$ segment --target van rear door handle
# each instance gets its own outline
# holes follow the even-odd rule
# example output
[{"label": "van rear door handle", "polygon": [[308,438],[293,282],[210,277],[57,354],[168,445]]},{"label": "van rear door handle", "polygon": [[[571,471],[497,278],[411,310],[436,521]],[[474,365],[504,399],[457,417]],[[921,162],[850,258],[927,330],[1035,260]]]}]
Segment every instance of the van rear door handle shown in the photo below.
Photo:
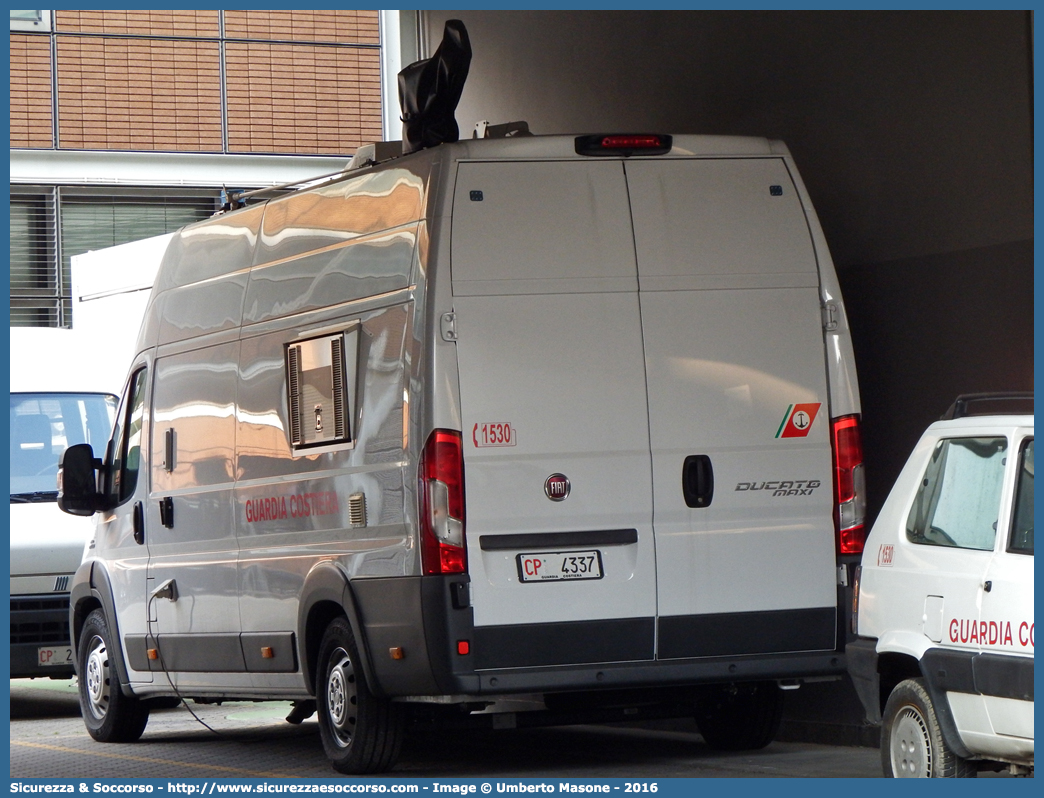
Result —
[{"label": "van rear door handle", "polygon": [[712,463],[708,455],[691,455],[686,457],[683,464],[682,487],[686,505],[691,508],[703,508],[710,505],[713,497],[714,484]]}]

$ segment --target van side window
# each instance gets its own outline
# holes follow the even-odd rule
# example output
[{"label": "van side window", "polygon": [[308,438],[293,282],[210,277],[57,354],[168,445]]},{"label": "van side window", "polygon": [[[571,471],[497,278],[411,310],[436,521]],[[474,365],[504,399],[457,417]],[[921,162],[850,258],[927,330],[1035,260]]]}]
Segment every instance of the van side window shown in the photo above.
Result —
[{"label": "van side window", "polygon": [[140,468],[146,377],[146,369],[140,369],[131,378],[125,415],[120,419],[114,437],[116,452],[111,471],[113,478],[113,490],[117,503],[121,503],[130,497],[135,491]]},{"label": "van side window", "polygon": [[1024,442],[1020,456],[1014,515],[1008,549],[1011,552],[1034,555],[1034,442],[1032,438]]},{"label": "van side window", "polygon": [[992,550],[995,542],[1007,448],[1006,437],[992,438],[962,438],[944,439],[938,443],[933,453],[907,521],[907,536],[910,541],[920,544],[981,550]]},{"label": "van side window", "polygon": [[290,421],[289,428],[291,446],[295,451],[323,445],[350,443],[352,439],[354,396],[350,388],[355,382],[358,340],[358,326],[347,332],[288,344],[286,348],[287,392]]}]

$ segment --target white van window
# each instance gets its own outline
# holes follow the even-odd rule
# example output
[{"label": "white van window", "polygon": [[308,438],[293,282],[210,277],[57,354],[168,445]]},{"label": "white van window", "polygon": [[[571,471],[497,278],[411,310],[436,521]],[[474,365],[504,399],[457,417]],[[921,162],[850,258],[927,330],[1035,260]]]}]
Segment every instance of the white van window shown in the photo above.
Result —
[{"label": "white van window", "polygon": [[1029,438],[1023,445],[1020,459],[1014,517],[1008,550],[1012,552],[1034,555],[1034,440]]},{"label": "white van window", "polygon": [[109,435],[115,414],[116,398],[106,394],[42,393],[18,393],[10,395],[10,480],[12,496],[21,494],[57,492],[56,478],[59,459],[67,446],[82,443],[90,443],[96,450],[103,449]]},{"label": "white van window", "polygon": [[938,443],[933,453],[907,521],[907,537],[914,543],[981,550],[992,550],[995,542],[1007,446],[1006,437],[992,438],[964,438],[944,439]]},{"label": "white van window", "polygon": [[286,361],[291,443],[294,449],[350,442],[352,438],[352,394],[349,389],[350,381],[355,373],[358,331],[356,326],[349,332],[289,344],[286,349]]},{"label": "white van window", "polygon": [[112,467],[113,487],[117,502],[122,502],[132,496],[135,490],[141,463],[141,449],[144,415],[144,407],[146,376],[146,369],[141,369],[131,378],[128,404],[125,417],[121,420],[122,436],[117,442],[117,458]]}]

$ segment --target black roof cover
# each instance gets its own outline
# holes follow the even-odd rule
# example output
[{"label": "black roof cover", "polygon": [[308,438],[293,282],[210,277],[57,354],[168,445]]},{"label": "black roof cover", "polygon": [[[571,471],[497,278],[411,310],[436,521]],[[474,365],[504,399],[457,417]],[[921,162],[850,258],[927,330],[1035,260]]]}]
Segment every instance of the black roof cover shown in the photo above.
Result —
[{"label": "black roof cover", "polygon": [[454,116],[469,70],[472,53],[470,42],[465,26],[460,20],[448,20],[445,25],[443,40],[431,58],[415,62],[398,73],[399,97],[403,124],[403,155],[443,143],[459,141],[459,130]]}]

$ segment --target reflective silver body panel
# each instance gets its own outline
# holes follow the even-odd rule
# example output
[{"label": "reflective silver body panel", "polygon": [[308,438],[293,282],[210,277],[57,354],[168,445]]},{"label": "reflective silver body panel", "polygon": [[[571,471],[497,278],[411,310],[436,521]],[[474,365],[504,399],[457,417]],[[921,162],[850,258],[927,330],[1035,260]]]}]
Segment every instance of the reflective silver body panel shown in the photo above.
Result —
[{"label": "reflective silver body panel", "polygon": [[[411,415],[410,394],[422,395],[422,341],[414,333],[426,288],[422,240],[432,156],[413,157],[413,167],[371,172],[215,218],[182,231],[174,239],[161,266],[138,346],[137,364],[150,368],[147,471],[134,498],[145,505],[145,546],[130,544],[134,558],[121,557],[134,500],[105,514],[93,551],[113,575],[121,633],[132,638],[127,655],[132,682],[147,693],[158,669],[166,666],[179,689],[198,694],[306,694],[305,681],[293,654],[283,672],[265,672],[265,662],[251,664],[253,635],[269,634],[282,645],[297,633],[303,583],[319,563],[334,563],[347,579],[417,575],[419,563],[409,512],[414,504],[411,437],[421,435],[420,416]],[[285,347],[296,340],[358,328],[351,444],[295,453],[288,437]],[[365,494],[365,527],[350,524],[348,496]],[[147,599],[153,589],[172,577],[179,588],[177,601]],[[158,634],[163,665],[151,664],[144,653]],[[173,526],[163,525],[158,507],[167,498],[173,505]],[[197,641],[193,656],[178,651],[189,639]],[[168,436],[173,436],[174,463],[167,464]]]}]

